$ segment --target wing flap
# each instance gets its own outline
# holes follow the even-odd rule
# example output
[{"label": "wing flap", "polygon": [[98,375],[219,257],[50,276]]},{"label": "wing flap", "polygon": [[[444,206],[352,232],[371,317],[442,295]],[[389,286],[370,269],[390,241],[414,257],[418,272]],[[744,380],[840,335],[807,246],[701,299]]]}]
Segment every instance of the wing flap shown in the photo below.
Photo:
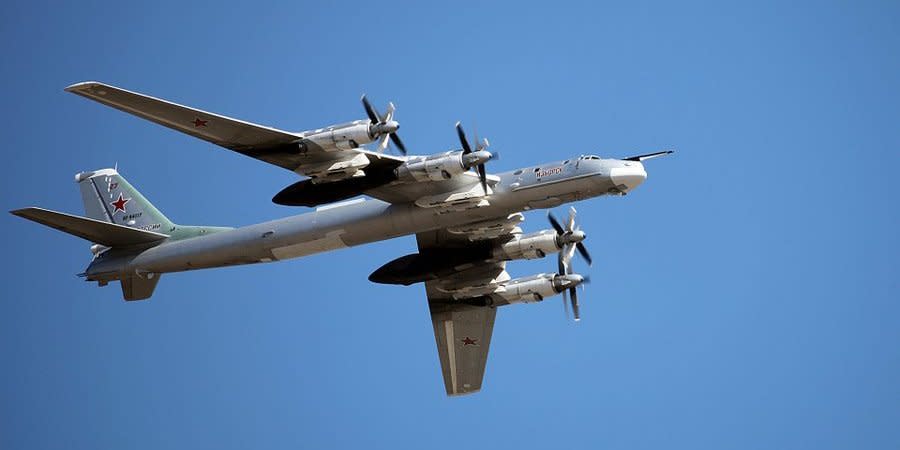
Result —
[{"label": "wing flap", "polygon": [[167,238],[167,235],[97,220],[34,207],[30,207],[9,212],[12,214],[96,243],[111,247],[152,243]]},{"label": "wing flap", "polygon": [[292,133],[239,120],[182,105],[101,83],[91,81],[73,84],[64,90],[175,130],[239,152],[255,149],[276,147],[298,141],[301,137]]}]

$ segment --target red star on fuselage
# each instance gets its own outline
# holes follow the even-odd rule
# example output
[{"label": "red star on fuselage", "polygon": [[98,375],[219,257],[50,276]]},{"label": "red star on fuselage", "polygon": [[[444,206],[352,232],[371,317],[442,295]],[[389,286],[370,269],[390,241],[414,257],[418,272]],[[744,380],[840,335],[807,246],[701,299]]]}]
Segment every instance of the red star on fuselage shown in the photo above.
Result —
[{"label": "red star on fuselage", "polygon": [[132,198],[124,198],[122,193],[119,193],[119,198],[115,201],[109,204],[115,208],[113,214],[119,211],[125,212],[125,206]]}]

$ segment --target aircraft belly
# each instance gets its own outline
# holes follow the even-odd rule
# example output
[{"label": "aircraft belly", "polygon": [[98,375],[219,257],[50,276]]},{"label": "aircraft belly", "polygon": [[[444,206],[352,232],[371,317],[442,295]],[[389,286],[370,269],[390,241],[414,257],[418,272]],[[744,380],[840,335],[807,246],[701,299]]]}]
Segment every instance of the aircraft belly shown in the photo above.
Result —
[{"label": "aircraft belly", "polygon": [[[530,202],[538,202],[533,208],[547,207],[540,202],[559,195],[557,186],[550,185],[535,189],[529,189],[514,196],[499,193],[488,207],[439,215],[431,208],[421,208],[408,204],[391,204],[376,200],[370,200],[333,207],[325,207],[313,212],[209,235],[163,244],[145,251],[135,257],[127,268],[161,273],[282,260],[369,243],[441,228],[490,219],[527,209]],[[555,204],[557,197],[548,201]]]},{"label": "aircraft belly", "polygon": [[337,230],[328,233],[322,238],[286,246],[273,248],[271,251],[274,258],[280,260],[293,258],[348,247],[341,238],[341,234],[343,234],[345,230]]}]

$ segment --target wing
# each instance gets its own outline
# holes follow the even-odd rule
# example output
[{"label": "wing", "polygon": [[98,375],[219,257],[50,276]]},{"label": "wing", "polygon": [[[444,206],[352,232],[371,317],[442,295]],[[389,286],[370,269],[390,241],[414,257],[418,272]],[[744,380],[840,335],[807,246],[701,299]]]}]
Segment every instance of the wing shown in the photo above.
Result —
[{"label": "wing", "polygon": [[178,104],[97,82],[84,82],[70,85],[64,90],[137,116],[169,128],[239,152],[263,148],[271,148],[299,141],[302,136],[292,133],[239,120]]},{"label": "wing", "polygon": [[496,312],[496,308],[471,306],[453,306],[435,301],[429,297],[431,315],[438,352],[447,394],[453,396],[477,392],[481,389]]},{"label": "wing", "polygon": [[[415,202],[417,206],[429,208],[434,207],[438,208],[453,204],[467,204],[473,207],[484,199],[484,191],[480,185],[480,179],[475,172],[467,171],[446,180],[437,180],[421,181],[410,183],[395,183],[380,185],[366,191],[367,195],[392,203],[400,203]],[[489,192],[501,179],[494,175],[487,175]]]},{"label": "wing", "polygon": [[[389,203],[405,203],[414,202],[421,207],[474,207],[487,205],[477,174],[469,172],[455,176],[451,179],[410,182],[397,182],[393,171],[407,159],[367,150],[359,146],[373,140],[368,133],[370,122],[366,120],[347,123],[299,133],[285,131],[232,118],[145,95],[98,82],[91,81],[74,84],[65,89],[70,92],[172,129],[311,178],[285,188],[272,200],[279,204],[298,206],[315,206],[366,194]],[[488,186],[495,186],[499,178],[488,175]]]},{"label": "wing", "polygon": [[[259,160],[308,176],[334,175],[351,176],[359,169],[368,167],[372,171],[384,171],[400,165],[403,160],[391,156],[370,152],[361,148],[341,148],[325,145],[323,139],[309,139],[306,133],[294,133],[252,123],[193,108],[101,83],[92,81],[73,84],[64,90],[164,126],[201,139]],[[320,135],[330,136],[329,129],[318,130]]]},{"label": "wing", "polygon": [[[497,282],[510,278],[505,271],[505,262],[487,259],[458,265],[456,270],[439,272],[433,279],[426,281],[425,285],[438,353],[447,394],[453,396],[476,392],[481,390],[497,308],[485,304],[484,298],[496,289]],[[477,225],[450,230],[446,229],[416,234],[420,254],[445,252],[473,246],[473,241],[485,242],[498,239],[506,239],[521,219],[521,214],[515,214],[506,219],[501,219],[493,222],[508,224],[505,231],[494,225],[492,234],[485,234],[484,229],[492,228]]]}]

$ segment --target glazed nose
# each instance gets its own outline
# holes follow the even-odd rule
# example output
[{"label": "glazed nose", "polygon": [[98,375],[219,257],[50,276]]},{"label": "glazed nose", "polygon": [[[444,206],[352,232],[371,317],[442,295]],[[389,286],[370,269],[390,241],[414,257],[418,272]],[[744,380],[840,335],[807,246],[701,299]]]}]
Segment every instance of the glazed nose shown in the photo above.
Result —
[{"label": "glazed nose", "polygon": [[629,166],[617,167],[610,169],[610,177],[617,188],[623,191],[628,191],[633,189],[642,183],[646,179],[647,174],[642,164],[633,161]]}]

